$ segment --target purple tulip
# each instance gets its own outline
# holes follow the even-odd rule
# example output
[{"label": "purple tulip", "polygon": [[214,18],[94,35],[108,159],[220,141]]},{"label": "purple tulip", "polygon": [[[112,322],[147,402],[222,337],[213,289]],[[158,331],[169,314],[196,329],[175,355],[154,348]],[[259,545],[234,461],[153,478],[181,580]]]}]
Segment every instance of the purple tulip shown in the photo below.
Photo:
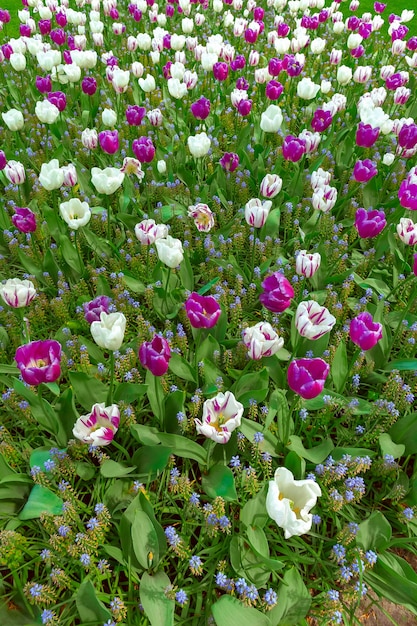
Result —
[{"label": "purple tulip", "polygon": [[266,278],[262,283],[263,292],[260,294],[259,299],[262,305],[269,310],[273,312],[282,312],[288,308],[291,304],[291,300],[294,296],[294,290],[289,281],[279,272],[275,272]]},{"label": "purple tulip", "polygon": [[283,68],[283,63],[281,59],[274,57],[272,58],[271,58],[268,64],[268,71],[270,75],[275,77],[279,75]]},{"label": "purple tulip", "polygon": [[141,137],[138,139],[134,140],[132,145],[132,149],[137,159],[142,163],[150,163],[153,159],[155,155],[155,148],[151,139],[147,137]]},{"label": "purple tulip", "polygon": [[47,97],[48,101],[55,105],[59,110],[61,112],[65,110],[67,104],[66,97],[65,93],[64,93],[60,91],[55,91],[57,92],[50,92]]},{"label": "purple tulip", "polygon": [[252,44],[256,43],[258,36],[258,35],[257,31],[253,29],[247,28],[244,33],[244,38],[246,42]]},{"label": "purple tulip", "polygon": [[140,126],[144,117],[146,113],[146,109],[137,105],[132,105],[127,108],[125,113],[127,122],[131,126]]},{"label": "purple tulip", "polygon": [[417,36],[412,36],[407,42],[406,46],[408,50],[412,51],[416,51],[417,49]]},{"label": "purple tulip", "polygon": [[57,23],[57,25],[63,28],[66,26],[67,22],[67,18],[65,14],[66,13],[58,12],[55,15],[55,19]]},{"label": "purple tulip", "polygon": [[355,218],[355,222],[354,224],[361,238],[372,238],[378,235],[384,228],[386,224],[385,214],[383,210],[370,209],[366,211],[363,207],[356,210]]},{"label": "purple tulip", "polygon": [[356,16],[352,16],[348,18],[347,23],[347,29],[351,31],[356,31],[359,27],[361,22],[360,19]]},{"label": "purple tulip", "polygon": [[97,82],[95,78],[91,76],[85,76],[82,81],[81,85],[83,93],[84,93],[89,96],[93,96],[96,92],[97,88]]},{"label": "purple tulip", "polygon": [[286,37],[290,31],[290,27],[287,23],[283,22],[279,24],[277,28],[277,33],[279,37]]},{"label": "purple tulip", "polygon": [[236,88],[240,90],[248,91],[249,87],[249,82],[243,77],[239,77],[236,82]]},{"label": "purple tulip", "polygon": [[167,372],[171,353],[169,345],[166,339],[160,335],[155,335],[151,342],[145,342],[140,346],[139,353],[139,359],[143,367],[147,369],[155,376],[162,376]]},{"label": "purple tulip", "polygon": [[224,81],[227,79],[228,75],[229,68],[227,63],[223,62],[218,62],[213,65],[213,74],[215,79],[220,81]]},{"label": "purple tulip", "polygon": [[44,20],[39,20],[38,25],[39,31],[41,35],[48,35],[51,31],[51,21],[48,19],[42,19]]},{"label": "purple tulip", "polygon": [[356,134],[356,144],[361,147],[368,148],[374,145],[377,140],[379,136],[380,131],[379,127],[374,128],[370,124],[366,124],[360,121]]},{"label": "purple tulip", "polygon": [[51,31],[50,36],[51,40],[57,45],[60,46],[64,44],[66,40],[66,34],[64,30],[59,28],[60,29],[55,29]]},{"label": "purple tulip", "polygon": [[39,385],[42,383],[54,382],[60,377],[61,373],[60,360],[61,362],[61,346],[59,342],[52,340],[46,340],[44,341],[34,341],[19,347],[16,351],[15,358],[17,366],[20,370],[23,380],[30,385]]},{"label": "purple tulip", "polygon": [[374,2],[374,8],[375,12],[380,14],[385,10],[386,6],[386,4],[379,2]]},{"label": "purple tulip", "polygon": [[329,373],[330,369],[329,365],[321,358],[301,358],[291,362],[287,371],[287,379],[290,388],[304,399],[311,399],[317,397],[323,391],[326,379]]},{"label": "purple tulip", "polygon": [[237,71],[241,70],[245,67],[246,63],[246,58],[242,55],[237,55],[234,60],[230,62],[230,67],[233,71]]},{"label": "purple tulip", "polygon": [[402,73],[397,72],[388,77],[385,82],[386,84],[386,88],[390,90],[395,91],[396,89],[405,85],[407,81],[401,74]]},{"label": "purple tulip", "polygon": [[368,350],[374,347],[382,337],[382,324],[374,322],[372,316],[369,312],[362,312],[350,322],[349,334],[352,341],[363,350]]},{"label": "purple tulip", "polygon": [[108,154],[112,154],[116,153],[119,149],[119,139],[117,130],[106,130],[100,132],[98,136],[99,142],[101,147],[104,152]]},{"label": "purple tulip", "polygon": [[239,157],[236,153],[232,153],[226,152],[223,156],[219,161],[220,165],[227,171],[234,172],[237,168],[239,165]]},{"label": "purple tulip", "polygon": [[306,150],[304,141],[298,138],[291,135],[287,135],[284,139],[282,147],[282,153],[284,158],[292,162],[296,162],[300,160],[305,153]]},{"label": "purple tulip", "polygon": [[35,81],[35,85],[39,92],[44,94],[50,92],[52,88],[52,84],[51,77],[48,75],[44,77],[38,76],[37,76]]},{"label": "purple tulip", "polygon": [[[5,44],[1,46],[1,48],[4,56],[8,61],[10,58],[11,54],[13,54],[13,49],[10,44]],[[0,21],[2,21],[1,18]]]},{"label": "purple tulip", "polygon": [[391,34],[391,36],[392,42],[398,40],[403,40],[406,36],[409,30],[408,27],[403,24],[400,24],[397,29],[394,30]]},{"label": "purple tulip", "polygon": [[316,132],[324,132],[331,124],[333,120],[333,117],[330,111],[326,111],[322,109],[317,109],[314,113],[313,118],[311,124],[312,129]]},{"label": "purple tulip", "polygon": [[253,14],[254,14],[254,20],[257,21],[263,20],[265,14],[265,10],[263,8],[259,7],[255,7]]},{"label": "purple tulip", "polygon": [[25,37],[30,37],[32,33],[31,28],[28,24],[20,24],[19,28],[20,36]]},{"label": "purple tulip", "polygon": [[94,321],[101,322],[100,314],[103,312],[107,314],[109,313],[109,306],[111,302],[111,298],[107,296],[103,295],[97,297],[91,301],[83,303],[84,316],[86,321],[91,325]]},{"label": "purple tulip", "polygon": [[239,114],[243,117],[245,117],[249,115],[251,111],[252,107],[252,100],[248,99],[244,99],[240,100],[237,106],[237,110]]},{"label": "purple tulip", "polygon": [[195,292],[192,292],[185,303],[185,307],[188,319],[194,328],[211,328],[215,326],[219,318],[221,311],[219,304],[213,296],[202,296]]},{"label": "purple tulip", "polygon": [[286,70],[289,77],[296,77],[300,75],[304,68],[304,65],[302,64],[298,61],[291,55],[289,55],[290,58],[288,59],[287,66]]},{"label": "purple tulip", "polygon": [[410,178],[407,178],[402,181],[398,193],[399,200],[402,207],[412,210],[417,210],[417,183]]},{"label": "purple tulip", "polygon": [[358,30],[358,34],[359,34],[365,39],[369,38],[372,32],[372,23],[361,23],[361,24]]},{"label": "purple tulip", "polygon": [[369,159],[365,159],[363,160],[358,160],[354,167],[353,173],[354,179],[358,182],[367,182],[379,173],[374,162]]},{"label": "purple tulip", "polygon": [[11,18],[10,15],[9,11],[5,9],[0,9],[0,21],[4,23],[9,23]]},{"label": "purple tulip", "polygon": [[11,218],[14,225],[20,232],[27,233],[36,231],[37,226],[35,214],[28,208],[15,207],[15,213]]},{"label": "purple tulip", "polygon": [[398,142],[401,147],[407,149],[413,149],[417,143],[417,125],[413,123],[409,124],[404,124],[401,129],[398,136]]},{"label": "purple tulip", "polygon": [[416,277],[417,277],[417,253],[415,253],[413,257],[413,272]]},{"label": "purple tulip", "polygon": [[362,57],[365,52],[365,48],[361,45],[356,48],[350,50],[350,53],[352,57],[357,59],[361,57]]},{"label": "purple tulip", "polygon": [[205,120],[208,116],[210,112],[210,100],[204,97],[202,97],[195,102],[191,104],[190,109],[192,114],[196,119],[201,120]]},{"label": "purple tulip", "polygon": [[280,97],[284,89],[282,84],[278,81],[274,80],[270,80],[266,85],[265,94],[268,99],[272,101],[278,100]]},{"label": "purple tulip", "polygon": [[6,155],[5,155],[4,151],[0,150],[0,170],[2,170],[6,167],[7,161]]}]

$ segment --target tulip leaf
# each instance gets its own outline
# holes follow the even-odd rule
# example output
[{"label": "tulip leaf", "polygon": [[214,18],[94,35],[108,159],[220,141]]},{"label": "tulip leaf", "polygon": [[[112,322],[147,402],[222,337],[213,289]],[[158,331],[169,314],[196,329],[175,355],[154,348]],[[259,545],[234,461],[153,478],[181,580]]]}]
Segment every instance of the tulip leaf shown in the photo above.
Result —
[{"label": "tulip leaf", "polygon": [[173,455],[194,460],[201,464],[206,464],[207,460],[207,454],[205,449],[200,445],[184,436],[168,433],[158,433],[158,441],[164,446],[171,447]]},{"label": "tulip leaf", "polygon": [[341,394],[345,386],[346,381],[348,374],[348,365],[346,345],[345,341],[341,341],[338,346],[335,353],[332,363],[331,372],[333,383],[337,392]]},{"label": "tulip leaf", "polygon": [[157,567],[159,560],[159,547],[158,538],[153,523],[145,512],[141,510],[136,510],[133,523],[131,527],[131,534],[133,550],[138,561],[145,570],[153,567]]},{"label": "tulip leaf", "polygon": [[207,474],[203,475],[202,480],[202,485],[203,489],[208,496],[212,498],[221,497],[228,501],[237,501],[237,496],[234,477],[232,470],[228,467],[221,464],[213,466]]},{"label": "tulip leaf", "polygon": [[263,430],[260,424],[246,418],[242,418],[241,423],[240,430],[251,443],[253,443],[255,433],[261,431],[264,437],[263,441],[259,443],[259,449],[263,452],[267,452],[273,456],[278,456],[276,450],[277,445],[277,441],[274,435],[268,430]]},{"label": "tulip leaf", "polygon": [[161,382],[158,376],[154,376],[149,370],[146,373],[145,383],[147,386],[147,395],[150,405],[152,412],[162,425],[164,416],[164,403],[163,403],[165,395],[161,385]]},{"label": "tulip leaf", "polygon": [[[49,460],[54,459],[50,452],[50,448],[37,448],[31,453],[29,462],[31,469],[35,466],[39,466],[43,472],[45,471],[44,467],[44,463]],[[64,449],[59,452],[65,452]]]},{"label": "tulip leaf", "polygon": [[145,395],[147,391],[147,386],[143,384],[131,383],[119,383],[115,389],[113,400],[116,404],[121,401],[127,404],[131,404],[137,400]]},{"label": "tulip leaf", "polygon": [[294,478],[298,480],[303,479],[305,472],[305,465],[306,467],[305,459],[301,458],[293,449],[286,455],[285,459],[284,466],[292,472],[294,476]]},{"label": "tulip leaf", "polygon": [[82,274],[84,269],[79,256],[76,249],[72,244],[68,236],[64,235],[61,235],[59,241],[59,248],[65,261],[73,270],[79,274]]},{"label": "tulip leaf", "polygon": [[382,433],[379,437],[379,444],[381,449],[382,455],[390,455],[395,459],[399,458],[404,455],[405,448],[405,444],[401,443],[402,444],[395,444],[388,433]]},{"label": "tulip leaf", "polygon": [[169,370],[174,374],[180,378],[187,381],[191,382],[196,383],[196,374],[195,370],[188,362],[188,361],[178,354],[172,353],[169,362]]},{"label": "tulip leaf", "polygon": [[110,478],[114,478],[123,476],[127,475],[136,470],[136,466],[127,467],[122,464],[112,460],[113,459],[107,459],[101,464],[100,468],[100,472],[103,477]]},{"label": "tulip leaf", "polygon": [[165,399],[165,419],[164,430],[165,430],[171,433],[177,433],[180,429],[180,420],[176,417],[180,414],[185,415],[185,403],[186,395],[185,391],[177,389],[177,390],[167,395]]},{"label": "tulip leaf", "polygon": [[295,435],[290,435],[290,443],[286,446],[303,458],[315,464],[322,463],[329,455],[334,447],[334,445],[330,437],[317,446],[306,450],[300,438]]},{"label": "tulip leaf", "polygon": [[205,295],[209,290],[210,292],[211,287],[213,287],[220,279],[218,276],[207,283],[202,287],[199,289],[197,293],[200,295]]},{"label": "tulip leaf", "polygon": [[130,431],[133,437],[140,443],[147,445],[155,445],[160,443],[158,435],[159,435],[159,431],[156,428],[141,424],[134,424],[130,427]]},{"label": "tulip leaf", "polygon": [[365,572],[364,578],[366,583],[372,587],[375,592],[392,602],[403,605],[417,616],[417,577],[415,572],[409,564],[404,559],[397,555],[388,552],[378,555],[378,561],[373,568]]},{"label": "tulip leaf", "polygon": [[69,371],[68,373],[69,379],[74,391],[77,402],[88,412],[90,412],[93,404],[98,403],[106,402],[108,389],[101,381],[94,377],[89,376],[83,372],[77,372]]},{"label": "tulip leaf", "polygon": [[132,461],[137,467],[139,474],[149,476],[153,480],[167,465],[172,452],[171,448],[159,445],[152,445],[150,446],[144,446],[138,449],[133,456]]},{"label": "tulip leaf", "polygon": [[257,495],[246,502],[240,512],[240,521],[247,527],[252,524],[256,525],[258,527],[263,528],[269,520],[269,516],[266,511],[266,498],[265,487]]},{"label": "tulip leaf", "polygon": [[286,395],[282,390],[276,389],[271,395],[269,404],[272,409],[276,410],[277,416],[278,433],[279,439],[285,446],[288,442],[290,436],[294,430],[294,422],[290,412]]},{"label": "tulip leaf", "polygon": [[173,626],[174,622],[174,614],[175,602],[166,595],[165,591],[171,587],[171,581],[164,572],[160,571],[151,576],[146,571],[141,578],[139,591],[140,595],[140,601],[143,607],[145,614],[149,620],[151,626]]},{"label": "tulip leaf", "polygon": [[298,626],[307,614],[311,604],[311,597],[307,588],[304,583],[300,574],[296,568],[293,567],[284,574],[283,580],[279,586],[278,591],[279,602],[269,613],[271,621],[275,626]]},{"label": "tulip leaf", "polygon": [[97,598],[95,589],[91,581],[87,578],[85,578],[79,587],[75,597],[77,609],[82,623],[85,624],[93,624],[102,623],[105,621],[111,621],[111,613],[99,599]]},{"label": "tulip leaf", "polygon": [[19,515],[19,519],[24,521],[26,520],[38,518],[44,513],[49,513],[54,515],[58,515],[62,513],[63,501],[49,489],[40,485],[34,485],[29,495],[29,497],[25,505]]},{"label": "tulip leaf", "polygon": [[417,452],[417,412],[413,412],[405,416],[396,422],[389,432],[392,439],[396,444],[405,444],[405,455],[413,454]]},{"label": "tulip leaf", "polygon": [[245,374],[239,378],[237,382],[233,385],[232,390],[237,400],[242,403],[244,407],[248,407],[251,400],[256,400],[257,403],[264,401],[269,391],[269,377],[267,368],[265,366],[262,370],[253,373]]},{"label": "tulip leaf", "polygon": [[365,550],[371,549],[381,551],[387,548],[390,542],[392,535],[391,525],[385,517],[380,511],[374,511],[366,520],[359,525],[359,529],[356,536],[356,541],[359,546]]},{"label": "tulip leaf", "polygon": [[400,359],[389,362],[385,367],[385,371],[399,370],[400,371],[413,371],[417,370],[417,359],[413,359]]},{"label": "tulip leaf", "polygon": [[229,595],[223,595],[212,607],[212,613],[217,626],[229,626],[237,624],[240,626],[271,626],[272,623],[267,615],[262,613],[255,608],[246,606],[241,602],[235,598]]}]

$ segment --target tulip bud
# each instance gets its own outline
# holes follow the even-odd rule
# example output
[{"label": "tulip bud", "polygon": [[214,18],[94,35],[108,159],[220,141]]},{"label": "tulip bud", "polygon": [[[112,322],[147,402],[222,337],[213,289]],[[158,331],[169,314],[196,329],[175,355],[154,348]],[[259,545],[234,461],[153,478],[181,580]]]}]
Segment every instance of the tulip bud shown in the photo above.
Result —
[{"label": "tulip bud", "polygon": [[258,360],[262,358],[271,356],[277,353],[284,345],[284,340],[278,335],[270,324],[266,322],[260,322],[254,326],[245,329],[243,335],[243,342],[248,350],[248,355],[251,359]]},{"label": "tulip bud", "polygon": [[354,224],[360,237],[363,238],[371,238],[377,236],[384,228],[386,224],[385,214],[383,210],[365,210],[364,208],[360,208],[356,211]]},{"label": "tulip bud", "polygon": [[282,179],[276,174],[267,174],[263,179],[260,186],[260,194],[264,197],[270,199],[275,197],[281,191],[282,185]]},{"label": "tulip bud", "polygon": [[220,307],[216,299],[212,296],[202,296],[193,291],[185,302],[186,313],[191,325],[195,328],[211,328],[216,325],[221,313]]},{"label": "tulip bud", "polygon": [[397,231],[398,235],[403,243],[407,245],[414,245],[417,241],[417,225],[409,218],[401,218],[400,222],[397,226]]},{"label": "tulip bud", "polygon": [[298,305],[295,317],[295,325],[300,335],[311,340],[316,340],[331,331],[336,322],[335,316],[331,315],[327,308],[320,306],[316,301],[310,300],[308,301],[302,302]]},{"label": "tulip bud", "polygon": [[123,342],[126,325],[126,318],[123,313],[118,312],[108,314],[104,312],[100,312],[100,321],[93,321],[90,327],[90,330],[94,340],[100,348],[113,351],[119,350]]},{"label": "tulip bud", "polygon": [[306,250],[299,250],[296,256],[296,273],[301,276],[302,275],[306,277],[306,278],[310,278],[316,273],[320,266],[321,260],[321,255],[318,253],[314,253],[308,254]]},{"label": "tulip bud", "polygon": [[289,281],[279,272],[275,272],[266,278],[262,283],[263,292],[260,294],[259,299],[262,305],[269,310],[273,312],[282,312],[288,308],[291,304],[291,300],[294,296],[294,290]]},{"label": "tulip bud", "polygon": [[325,361],[320,358],[302,358],[291,361],[287,371],[287,379],[290,388],[304,399],[311,399],[316,397],[323,391],[326,379],[330,371],[330,367]]},{"label": "tulip bud", "polygon": [[171,351],[167,341],[162,335],[155,335],[152,341],[142,343],[139,350],[139,359],[143,367],[147,369],[155,376],[162,376],[167,372],[171,355]]},{"label": "tulip bud", "polygon": [[374,347],[382,337],[382,324],[374,322],[372,316],[369,312],[364,312],[359,314],[356,318],[352,319],[350,325],[349,332],[351,340],[363,350],[368,350]]},{"label": "tulip bud", "polygon": [[27,307],[36,295],[36,290],[32,282],[28,280],[13,279],[9,279],[0,285],[0,295],[4,302],[5,302],[10,306],[14,308]]},{"label": "tulip bud", "polygon": [[267,201],[263,201],[257,198],[254,198],[245,204],[245,219],[248,225],[252,226],[255,228],[261,228],[265,223],[272,205],[272,202],[268,200]]}]

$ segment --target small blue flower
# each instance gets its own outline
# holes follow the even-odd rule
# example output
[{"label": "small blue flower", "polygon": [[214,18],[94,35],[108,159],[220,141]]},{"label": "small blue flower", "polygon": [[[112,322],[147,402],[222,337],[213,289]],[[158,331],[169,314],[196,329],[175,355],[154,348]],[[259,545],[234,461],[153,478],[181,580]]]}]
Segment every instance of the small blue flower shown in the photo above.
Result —
[{"label": "small blue flower", "polygon": [[181,589],[175,594],[175,598],[177,602],[177,603],[183,606],[187,603],[188,599],[188,597],[186,593],[183,589]]}]

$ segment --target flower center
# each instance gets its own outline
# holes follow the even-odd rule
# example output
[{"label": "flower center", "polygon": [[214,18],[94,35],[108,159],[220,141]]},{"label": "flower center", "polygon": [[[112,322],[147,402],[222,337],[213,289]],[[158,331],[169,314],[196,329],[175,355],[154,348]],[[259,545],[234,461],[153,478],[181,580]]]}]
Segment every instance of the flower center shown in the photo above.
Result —
[{"label": "flower center", "polygon": [[216,430],[218,432],[222,432],[222,426],[227,422],[229,418],[224,415],[223,413],[218,413],[216,421],[211,424]]},{"label": "flower center", "polygon": [[42,359],[31,359],[28,364],[28,367],[33,368],[42,368],[48,365],[48,363],[46,360]]}]

